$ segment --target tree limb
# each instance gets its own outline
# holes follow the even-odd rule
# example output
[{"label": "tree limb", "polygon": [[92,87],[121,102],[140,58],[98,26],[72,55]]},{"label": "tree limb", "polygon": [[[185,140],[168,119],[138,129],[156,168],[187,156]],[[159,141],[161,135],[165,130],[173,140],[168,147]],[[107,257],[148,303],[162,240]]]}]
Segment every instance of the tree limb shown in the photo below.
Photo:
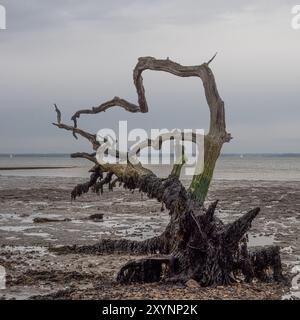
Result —
[{"label": "tree limb", "polygon": [[205,137],[205,142],[204,169],[202,174],[195,174],[192,180],[189,190],[200,203],[204,201],[211,181],[215,165],[220,153],[223,143],[231,141],[231,135],[226,132],[225,115],[224,103],[218,92],[214,76],[208,65],[213,61],[216,55],[214,55],[208,62],[200,65],[190,66],[184,66],[169,59],[157,59],[153,57],[143,57],[139,58],[133,72],[133,78],[137,93],[138,99],[138,104],[134,104],[118,97],[103,103],[99,106],[88,109],[79,110],[71,117],[74,122],[74,126],[68,126],[60,123],[54,124],[60,128],[68,130],[72,130],[75,137],[77,133],[88,139],[92,144],[95,151],[100,144],[96,140],[96,136],[77,128],[77,120],[81,114],[95,114],[103,112],[112,107],[117,106],[121,107],[130,112],[148,112],[148,106],[144,90],[142,74],[144,70],[161,71],[166,72],[181,77],[199,77],[202,81],[206,98],[210,111],[210,125],[208,134]]}]

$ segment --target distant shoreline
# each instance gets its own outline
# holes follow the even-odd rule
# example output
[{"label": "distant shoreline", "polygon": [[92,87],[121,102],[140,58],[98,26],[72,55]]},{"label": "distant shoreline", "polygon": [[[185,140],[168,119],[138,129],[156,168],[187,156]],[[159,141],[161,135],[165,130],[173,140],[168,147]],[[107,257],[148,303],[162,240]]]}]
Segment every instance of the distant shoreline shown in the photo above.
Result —
[{"label": "distant shoreline", "polygon": [[[45,158],[50,157],[59,157],[64,158],[66,157],[71,158],[71,153],[15,153],[17,154],[11,153],[0,153],[0,157],[9,157],[13,158],[18,157],[41,157]],[[241,152],[239,153],[223,153],[219,156],[223,157],[234,156],[238,156],[238,157],[242,155],[245,156],[264,156],[268,157],[272,156],[281,157],[285,157],[289,156],[294,157],[300,157],[300,153],[294,153],[290,152],[282,153],[284,152],[272,153],[254,153],[256,152],[250,153],[246,153]]]}]

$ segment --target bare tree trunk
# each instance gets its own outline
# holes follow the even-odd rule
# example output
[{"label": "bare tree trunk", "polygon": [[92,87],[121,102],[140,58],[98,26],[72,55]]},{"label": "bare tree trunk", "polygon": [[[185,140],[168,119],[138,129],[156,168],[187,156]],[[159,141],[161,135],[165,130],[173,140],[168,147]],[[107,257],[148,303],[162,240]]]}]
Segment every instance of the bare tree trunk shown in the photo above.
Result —
[{"label": "bare tree trunk", "polygon": [[202,173],[198,175],[194,175],[189,189],[193,195],[194,199],[196,199],[203,204],[207,195],[212,178],[216,163],[220,153],[223,143],[221,139],[214,138],[209,135],[205,136],[204,149],[204,168]]}]

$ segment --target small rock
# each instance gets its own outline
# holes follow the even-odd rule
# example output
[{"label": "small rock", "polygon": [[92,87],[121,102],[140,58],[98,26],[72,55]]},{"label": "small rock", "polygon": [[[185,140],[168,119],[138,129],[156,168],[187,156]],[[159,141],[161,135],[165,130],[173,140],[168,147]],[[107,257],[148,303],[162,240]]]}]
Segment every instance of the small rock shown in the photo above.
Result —
[{"label": "small rock", "polygon": [[20,214],[21,219],[22,218],[25,217],[29,217],[29,214],[24,213]]},{"label": "small rock", "polygon": [[191,279],[186,282],[186,286],[189,288],[200,288],[200,284],[195,280],[193,279]]},{"label": "small rock", "polygon": [[89,216],[89,219],[95,221],[93,222],[98,222],[103,221],[103,218],[104,214],[93,214]]}]

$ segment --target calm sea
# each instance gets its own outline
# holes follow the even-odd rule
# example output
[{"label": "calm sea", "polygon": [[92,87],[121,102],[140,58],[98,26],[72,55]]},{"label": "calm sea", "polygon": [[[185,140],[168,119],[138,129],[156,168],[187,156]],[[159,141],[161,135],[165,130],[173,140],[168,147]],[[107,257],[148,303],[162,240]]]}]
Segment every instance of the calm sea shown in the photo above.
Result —
[{"label": "calm sea", "polygon": [[[300,154],[269,154],[265,155],[261,154],[246,154],[242,155],[223,155],[219,158],[214,176],[215,179],[242,180],[263,180],[300,181]],[[92,167],[90,162],[82,159],[72,159],[67,155],[0,155],[0,171],[0,175],[11,176],[33,176],[88,177],[88,169]],[[69,167],[65,168],[53,169],[8,170],[1,170],[8,167]],[[161,170],[156,168],[154,171]]]}]

